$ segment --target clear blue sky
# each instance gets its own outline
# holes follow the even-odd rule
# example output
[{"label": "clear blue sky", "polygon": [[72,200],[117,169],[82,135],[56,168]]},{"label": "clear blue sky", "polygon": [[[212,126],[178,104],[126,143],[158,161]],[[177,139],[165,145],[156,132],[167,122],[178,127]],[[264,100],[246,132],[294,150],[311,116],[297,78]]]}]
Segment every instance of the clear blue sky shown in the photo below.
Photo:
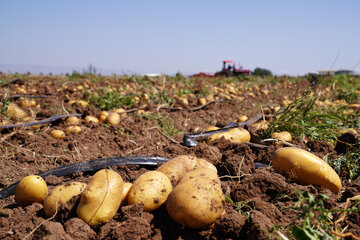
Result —
[{"label": "clear blue sky", "polygon": [[[360,59],[360,0],[258,0],[248,1],[232,0],[224,1],[200,0],[164,1],[166,0],[120,1],[64,0],[60,1],[20,0],[0,0],[0,72],[15,71],[8,66],[36,66],[75,69],[85,69],[90,63],[104,73],[114,72],[121,73],[135,73],[139,74],[162,72],[168,74],[174,74],[179,71],[186,74],[195,73],[201,71],[214,72],[220,69],[222,60],[228,59],[240,62],[244,67],[252,70],[256,67],[266,68],[277,74],[302,74],[322,69],[329,69],[337,56],[333,69],[345,68],[352,69]],[[360,73],[360,64],[354,70]]]}]

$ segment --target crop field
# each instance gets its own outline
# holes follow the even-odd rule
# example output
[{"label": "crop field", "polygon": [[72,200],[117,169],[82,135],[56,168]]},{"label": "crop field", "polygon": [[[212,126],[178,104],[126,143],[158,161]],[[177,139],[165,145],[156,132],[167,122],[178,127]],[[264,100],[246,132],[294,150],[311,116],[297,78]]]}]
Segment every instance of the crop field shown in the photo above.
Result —
[{"label": "crop field", "polygon": [[[269,77],[246,76],[227,78],[194,78],[181,75],[153,77],[135,76],[103,76],[90,72],[65,75],[0,74],[0,239],[220,239],[360,239],[360,77],[347,75],[290,77],[285,76]],[[151,192],[156,207],[150,208],[144,200],[133,200],[135,182],[150,172],[159,173],[168,160],[184,155],[211,167],[193,167],[206,171],[200,176],[209,175],[188,189],[184,179],[193,169],[186,168],[180,177],[179,183],[165,177],[169,183],[158,192],[154,176],[139,192]],[[23,192],[10,186],[27,176],[45,172],[43,178],[46,183],[44,196],[34,202]],[[44,197],[60,185],[70,186],[74,182],[80,182],[79,192],[63,203],[56,197],[54,211],[45,210]],[[91,184],[105,189],[105,197],[97,198],[95,213],[85,205],[91,202],[83,197]],[[194,201],[185,201],[193,210],[185,211],[186,206],[172,205],[182,195],[191,195]],[[111,209],[115,213],[98,224],[94,216],[105,208]],[[133,183],[126,197],[122,182]],[[102,169],[112,169],[104,172],[105,177],[92,177]],[[121,185],[119,194],[113,192],[108,186]],[[35,186],[35,194],[41,193],[43,187]],[[218,191],[213,195],[208,195],[216,186]],[[183,213],[187,220],[176,218]],[[115,180],[110,179],[110,173],[116,175]],[[200,215],[195,211],[204,208]],[[82,216],[90,213],[90,219]],[[61,168],[57,173],[51,169]],[[98,194],[93,186],[93,195]]]}]

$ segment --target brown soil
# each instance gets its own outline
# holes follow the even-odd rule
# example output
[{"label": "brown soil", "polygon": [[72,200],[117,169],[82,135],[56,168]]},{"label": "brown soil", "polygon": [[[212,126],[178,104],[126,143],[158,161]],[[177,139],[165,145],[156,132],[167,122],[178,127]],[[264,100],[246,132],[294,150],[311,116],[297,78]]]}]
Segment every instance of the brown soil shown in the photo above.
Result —
[{"label": "brown soil", "polygon": [[[183,134],[203,131],[212,124],[221,127],[234,120],[240,115],[245,114],[251,117],[263,110],[259,107],[281,105],[284,96],[291,98],[297,89],[303,91],[309,88],[306,80],[298,84],[274,85],[264,85],[257,89],[243,91],[241,99],[233,99],[210,104],[199,111],[172,111],[164,109],[157,110],[155,104],[147,103],[145,110],[171,118],[176,128],[183,132],[170,138],[163,133],[151,119],[146,119],[135,113],[128,113],[116,127],[105,124],[81,124],[82,134],[68,136],[60,140],[52,138],[49,133],[54,129],[64,130],[67,125],[65,121],[61,120],[49,124],[34,132],[31,128],[1,131],[0,160],[0,189],[8,186],[26,176],[71,163],[109,157],[134,155],[157,156],[172,158],[184,154],[196,156],[206,159],[217,167],[222,183],[223,192],[235,202],[246,202],[240,209],[227,201],[225,214],[219,218],[211,229],[197,230],[184,227],[174,222],[168,215],[164,206],[151,213],[143,212],[141,205],[122,206],[112,221],[93,230],[85,223],[76,217],[74,211],[78,198],[63,206],[57,219],[47,219],[41,203],[36,203],[24,207],[16,205],[13,196],[0,200],[0,239],[77,239],[258,239],[273,239],[278,237],[273,229],[287,226],[295,221],[300,212],[292,208],[294,202],[283,195],[294,196],[294,189],[308,191],[313,194],[327,194],[332,199],[325,203],[335,208],[342,208],[346,199],[358,195],[360,191],[360,181],[348,185],[344,180],[342,191],[337,195],[321,187],[297,185],[270,167],[255,168],[254,161],[270,165],[271,155],[280,146],[270,145],[267,150],[254,148],[244,144],[235,144],[223,139],[214,142],[210,144],[201,143],[191,149],[181,145]],[[91,105],[84,107],[77,104],[70,106],[67,101],[86,98],[83,91],[73,89],[87,82],[89,90],[120,85],[115,81],[93,83],[89,81],[65,82],[62,77],[43,76],[31,81],[26,79],[15,84],[10,84],[0,90],[1,94],[12,93],[20,87],[28,90],[33,89],[33,95],[46,95],[46,98],[34,98],[41,108],[31,111],[36,112],[35,117],[39,120],[59,114],[66,114],[64,108],[68,109],[71,113],[98,116],[101,110]],[[93,171],[61,177],[49,176],[45,178],[50,190],[55,186],[73,181],[87,182]],[[156,169],[156,167],[130,166],[111,167],[120,174],[124,180],[131,182],[146,171]],[[316,141],[308,141],[307,145],[297,142],[321,157],[329,153],[336,154],[334,148],[327,143]],[[351,213],[347,218],[348,231],[359,235],[360,223],[359,213]],[[254,142],[259,142],[263,137],[261,131],[250,129]],[[197,107],[197,101],[192,99],[189,107]],[[268,94],[263,94],[262,89],[275,89]],[[163,83],[159,82],[155,87],[161,89]],[[63,89],[65,83],[68,87]],[[5,119],[2,115],[0,121]],[[276,93],[281,90],[281,94]]]}]

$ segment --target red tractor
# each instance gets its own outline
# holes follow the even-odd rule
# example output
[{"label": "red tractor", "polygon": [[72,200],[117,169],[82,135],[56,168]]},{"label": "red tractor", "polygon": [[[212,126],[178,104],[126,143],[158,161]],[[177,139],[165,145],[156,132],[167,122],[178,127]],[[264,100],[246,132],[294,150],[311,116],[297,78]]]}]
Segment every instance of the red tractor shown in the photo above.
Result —
[{"label": "red tractor", "polygon": [[223,63],[223,67],[221,71],[215,73],[215,76],[223,77],[227,77],[243,75],[251,75],[251,70],[247,69],[243,69],[242,66],[239,66],[239,68],[237,68],[235,62],[230,60],[224,60]]}]

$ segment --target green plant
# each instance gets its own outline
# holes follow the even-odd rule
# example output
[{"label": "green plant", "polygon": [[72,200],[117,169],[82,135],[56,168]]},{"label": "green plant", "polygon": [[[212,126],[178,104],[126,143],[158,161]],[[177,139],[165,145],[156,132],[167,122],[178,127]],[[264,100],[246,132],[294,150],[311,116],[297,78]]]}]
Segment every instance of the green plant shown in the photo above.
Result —
[{"label": "green plant", "polygon": [[163,90],[164,91],[160,91],[156,94],[152,94],[150,97],[152,101],[156,104],[164,104],[164,103],[168,105],[172,104],[174,101],[174,99],[170,97],[167,91]]},{"label": "green plant", "polygon": [[288,131],[295,137],[300,136],[302,140],[306,137],[316,140],[321,140],[334,141],[337,129],[341,127],[345,126],[346,118],[342,113],[343,108],[322,110],[315,107],[316,98],[309,93],[307,93],[301,98],[295,98],[295,100],[285,107],[284,111],[278,113],[274,121],[270,123],[269,128],[266,132],[266,136],[270,136],[272,132],[281,131]]},{"label": "green plant", "polygon": [[103,92],[103,94],[90,94],[89,97],[89,102],[94,105],[94,106],[103,110],[109,110],[117,108],[121,106],[126,106],[131,107],[134,103],[133,98],[134,97],[121,95],[114,92]]},{"label": "green plant", "polygon": [[249,218],[253,210],[254,210],[246,201],[234,202],[230,197],[226,196],[225,195],[225,199],[232,204],[235,210],[239,213],[246,216],[246,218]]},{"label": "green plant", "polygon": [[1,114],[6,115],[7,110],[8,106],[11,102],[11,100],[9,99],[7,94],[5,94],[1,100],[0,104],[1,104],[0,112]]},{"label": "green plant", "polygon": [[173,136],[178,135],[183,133],[175,127],[173,120],[169,117],[169,115],[164,116],[162,115],[149,114],[145,114],[140,116],[144,119],[149,119],[155,122],[155,123],[159,128],[159,130],[163,132],[165,135],[169,136]]},{"label": "green plant", "polygon": [[342,154],[337,157],[333,159],[329,158],[329,156],[325,156],[324,160],[334,169],[341,178],[345,179],[349,182],[351,182],[355,181],[360,178],[360,140],[359,138],[357,145],[350,149],[346,154]]}]

